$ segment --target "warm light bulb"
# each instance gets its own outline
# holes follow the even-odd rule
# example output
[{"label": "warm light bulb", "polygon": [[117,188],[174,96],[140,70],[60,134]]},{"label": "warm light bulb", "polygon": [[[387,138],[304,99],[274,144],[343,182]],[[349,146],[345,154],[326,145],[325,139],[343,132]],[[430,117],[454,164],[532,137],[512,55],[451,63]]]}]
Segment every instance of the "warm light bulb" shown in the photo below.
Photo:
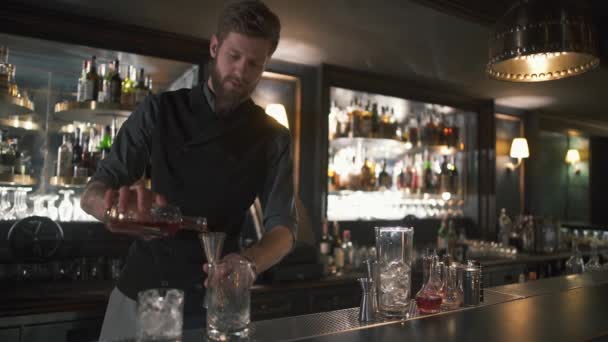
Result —
[{"label": "warm light bulb", "polygon": [[265,109],[266,114],[267,114],[272,117],[278,122],[285,127],[289,129],[289,125],[286,111],[285,107],[281,104],[270,104],[266,106],[266,111]]},{"label": "warm light bulb", "polygon": [[580,154],[578,150],[576,149],[569,149],[567,152],[565,161],[570,164],[574,164],[580,161]]}]

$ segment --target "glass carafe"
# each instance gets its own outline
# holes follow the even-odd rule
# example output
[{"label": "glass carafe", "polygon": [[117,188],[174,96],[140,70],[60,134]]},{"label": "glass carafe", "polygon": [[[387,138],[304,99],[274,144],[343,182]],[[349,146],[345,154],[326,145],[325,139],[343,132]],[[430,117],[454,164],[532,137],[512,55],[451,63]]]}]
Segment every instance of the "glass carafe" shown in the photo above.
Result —
[{"label": "glass carafe", "polygon": [[439,270],[440,264],[437,256],[433,256],[432,261],[430,264],[429,277],[427,281],[416,295],[415,299],[419,312],[423,314],[430,314],[439,312],[442,302],[442,294],[441,296],[442,286],[441,275]]},{"label": "glass carafe", "polygon": [[456,309],[462,305],[463,301],[463,293],[458,281],[458,268],[456,264],[447,264],[443,266],[444,270],[445,282],[444,281],[443,299],[441,305],[441,311],[447,311]]},{"label": "glass carafe", "polygon": [[62,200],[59,205],[58,209],[59,217],[60,221],[67,222],[72,221],[73,219],[74,208],[70,196],[75,192],[72,190],[61,190],[58,192],[64,196]]}]

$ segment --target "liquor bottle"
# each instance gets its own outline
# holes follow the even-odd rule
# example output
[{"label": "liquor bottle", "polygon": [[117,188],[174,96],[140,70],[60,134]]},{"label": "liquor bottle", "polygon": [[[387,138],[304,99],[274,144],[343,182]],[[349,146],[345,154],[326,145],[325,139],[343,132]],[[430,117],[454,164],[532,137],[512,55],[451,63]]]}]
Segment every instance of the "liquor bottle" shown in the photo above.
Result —
[{"label": "liquor bottle", "polygon": [[422,171],[422,162],[421,157],[419,154],[414,156],[414,162],[411,169],[412,173],[411,190],[412,193],[419,193],[421,190],[422,185],[421,187],[422,181],[421,183]]},{"label": "liquor bottle", "polygon": [[144,69],[140,67],[140,71],[138,76],[134,94],[135,98],[135,103],[136,105],[142,103],[147,95],[148,95],[148,91],[145,85]]},{"label": "liquor bottle", "polygon": [[370,110],[370,105],[368,101],[367,107],[359,112],[360,113],[359,132],[360,136],[370,138],[373,136],[372,118],[373,116],[372,112]]},{"label": "liquor bottle", "polygon": [[337,272],[341,272],[343,270],[345,262],[345,256],[344,251],[342,247],[342,241],[340,238],[340,230],[338,222],[334,220],[334,242],[332,251],[333,253],[335,266]]},{"label": "liquor bottle", "polygon": [[378,177],[378,183],[380,190],[390,190],[392,186],[392,181],[391,177],[386,170],[387,163],[385,159],[382,164],[382,169]]},{"label": "liquor bottle", "polygon": [[455,228],[455,221],[450,219],[448,222],[447,240],[447,244],[448,252],[452,254],[455,249],[458,239],[458,235]]},{"label": "liquor bottle", "polygon": [[451,161],[448,166],[450,169],[450,185],[451,193],[454,194],[459,194],[460,190],[460,179],[458,169],[457,169],[454,156],[451,156]]},{"label": "liquor bottle", "polygon": [[439,183],[440,193],[451,193],[451,170],[450,172],[447,156],[443,156],[443,162],[441,163],[440,170]]},{"label": "liquor bottle", "polygon": [[78,80],[77,91],[77,102],[81,102],[85,100],[85,91],[86,77],[88,69],[89,61],[84,59],[81,74]]},{"label": "liquor bottle", "polygon": [[439,227],[437,235],[437,250],[440,251],[445,251],[448,247],[448,229],[447,225],[446,218],[443,218]]},{"label": "liquor bottle", "polygon": [[73,165],[72,163],[73,159],[72,146],[69,140],[68,135],[64,135],[62,145],[58,148],[57,169],[57,177],[72,177],[73,171]]},{"label": "liquor bottle", "polygon": [[365,158],[363,164],[361,168],[360,177],[360,181],[362,190],[367,191],[372,191],[374,188],[374,178],[370,164],[367,158]]},{"label": "liquor bottle", "polygon": [[81,143],[81,139],[82,137],[80,128],[76,128],[75,131],[73,141],[74,139],[74,142],[72,148],[72,165],[75,166],[81,166],[83,149]]},{"label": "liquor bottle", "polygon": [[372,115],[371,119],[372,129],[372,136],[375,137],[382,137],[380,131],[380,117],[378,111],[378,107],[377,103],[374,103],[372,107]]},{"label": "liquor bottle", "polygon": [[112,143],[112,139],[111,126],[107,125],[105,128],[103,137],[100,142],[99,146],[99,150],[101,154],[101,159],[104,159],[110,151]]},{"label": "liquor bottle", "polygon": [[15,168],[16,162],[18,158],[18,150],[17,145],[18,141],[15,137],[7,139],[6,144],[6,148],[4,149],[2,157],[6,172],[10,174],[15,174]]},{"label": "liquor bottle", "polygon": [[427,115],[427,120],[425,125],[423,129],[422,139],[423,144],[432,146],[440,144],[439,143],[437,128],[433,120],[433,116],[430,112]]},{"label": "liquor bottle", "polygon": [[108,97],[109,97],[108,102],[117,104],[121,103],[122,85],[122,81],[120,75],[119,60],[114,60],[111,73],[107,76],[110,76],[109,80],[109,84]]},{"label": "liquor bottle", "polygon": [[408,132],[409,142],[413,145],[411,146],[415,147],[420,145],[419,120],[414,117],[410,119],[408,127]]},{"label": "liquor bottle", "polygon": [[97,101],[98,97],[99,87],[99,76],[97,73],[96,58],[97,57],[93,56],[90,62],[86,76],[86,81],[84,85],[84,101]]},{"label": "liquor bottle", "polygon": [[12,173],[12,170],[10,165],[8,164],[7,159],[7,154],[9,150],[10,147],[7,142],[7,138],[6,133],[4,130],[0,130],[0,173],[3,174],[8,174]]},{"label": "liquor bottle", "polygon": [[355,251],[352,243],[351,240],[350,234],[350,230],[344,230],[343,233],[343,237],[342,248],[344,255],[344,269],[348,271],[352,269],[354,262],[354,251]]},{"label": "liquor bottle", "polygon": [[433,185],[434,183],[433,179],[434,177],[430,159],[427,159],[424,163],[423,185],[425,193],[433,193],[435,189]]},{"label": "liquor bottle", "polygon": [[5,94],[10,92],[11,85],[9,80],[12,68],[8,62],[8,57],[9,51],[8,47],[0,45],[0,92]]},{"label": "liquor bottle", "polygon": [[508,246],[512,228],[512,221],[506,213],[506,209],[502,207],[498,221],[499,227],[499,240],[504,246]]},{"label": "liquor bottle", "polygon": [[405,160],[403,166],[400,171],[399,175],[397,177],[397,181],[396,186],[398,190],[404,190],[408,187],[407,184],[406,178],[407,172],[407,164]]},{"label": "liquor bottle", "polygon": [[98,143],[94,128],[90,128],[89,135],[86,140],[88,142],[83,152],[83,165],[87,168],[88,172],[86,172],[90,175],[94,174],[97,165],[98,155],[96,151],[96,146],[98,146]]},{"label": "liquor bottle", "polygon": [[323,220],[322,227],[322,235],[320,243],[320,254],[323,255],[330,255],[332,252],[331,247],[332,249],[333,243],[333,238],[329,233],[329,225],[328,221],[325,217]]},{"label": "liquor bottle", "polygon": [[145,86],[148,91],[148,94],[153,94],[153,83],[152,79],[150,75],[147,75],[145,79]]},{"label": "liquor bottle", "polygon": [[101,63],[98,68],[99,72],[98,71],[99,77],[99,82],[98,89],[99,89],[97,101],[101,103],[107,102],[108,96],[108,82],[106,82],[106,77],[108,74],[108,65],[104,63]]},{"label": "liquor bottle", "polygon": [[445,124],[443,117],[440,115],[438,120],[437,127],[437,136],[438,144],[441,145],[447,145],[447,136],[449,133]]},{"label": "liquor bottle", "polygon": [[128,70],[122,82],[121,104],[125,106],[134,106],[135,102],[135,93],[134,95],[135,87],[135,83],[137,72],[136,68],[130,64],[127,69]]}]

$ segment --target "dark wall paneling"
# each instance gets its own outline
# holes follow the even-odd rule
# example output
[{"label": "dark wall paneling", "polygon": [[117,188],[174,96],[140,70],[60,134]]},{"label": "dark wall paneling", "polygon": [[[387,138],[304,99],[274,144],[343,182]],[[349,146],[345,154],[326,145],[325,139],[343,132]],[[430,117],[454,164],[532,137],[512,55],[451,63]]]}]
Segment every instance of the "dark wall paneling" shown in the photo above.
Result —
[{"label": "dark wall paneling", "polygon": [[590,169],[589,165],[590,147],[590,142],[589,138],[581,136],[570,136],[568,139],[568,149],[578,149],[582,161],[577,164],[579,172],[572,166],[565,163],[565,153],[562,157],[562,164],[565,169],[567,178],[566,211],[565,221],[574,222],[589,223],[591,218],[590,210]]},{"label": "dark wall paneling", "polygon": [[198,64],[204,64],[209,57],[207,40],[145,28],[137,26],[90,17],[85,17],[24,4],[18,1],[5,0],[0,8],[0,32],[7,33],[106,49],[115,50],[165,58]]},{"label": "dark wall paneling", "polygon": [[608,209],[606,205],[606,194],[608,194],[608,158],[604,157],[608,149],[608,138],[602,137],[592,137],[590,140],[590,152],[593,157],[590,160],[590,198],[591,222],[595,225],[608,225]]},{"label": "dark wall paneling", "polygon": [[509,156],[511,143],[514,138],[523,136],[523,127],[521,118],[515,116],[500,114],[496,114],[496,207],[498,216],[501,209],[505,208],[508,215],[513,216],[519,214],[523,211],[523,176],[525,171],[523,165],[514,170],[509,170],[506,166],[506,164],[513,161]]},{"label": "dark wall paneling", "polygon": [[538,155],[537,160],[540,166],[543,171],[543,175],[536,181],[541,183],[541,198],[538,211],[531,214],[565,218],[566,208],[566,202],[568,181],[566,165],[564,161],[568,147],[568,137],[562,134],[553,132],[541,131],[539,136],[540,140],[541,149],[530,153]]}]

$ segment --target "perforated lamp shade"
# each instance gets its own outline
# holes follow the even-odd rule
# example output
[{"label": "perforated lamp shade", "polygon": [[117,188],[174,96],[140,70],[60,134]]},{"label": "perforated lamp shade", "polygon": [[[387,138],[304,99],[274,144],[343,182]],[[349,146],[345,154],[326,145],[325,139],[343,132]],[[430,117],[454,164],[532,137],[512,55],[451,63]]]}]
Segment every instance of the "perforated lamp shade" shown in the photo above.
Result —
[{"label": "perforated lamp shade", "polygon": [[285,127],[289,129],[289,124],[285,107],[281,104],[271,104],[267,105],[265,110],[266,114],[272,117]]},{"label": "perforated lamp shade", "polygon": [[527,142],[528,141],[524,138],[515,138],[512,143],[510,151],[510,157],[512,158],[516,158],[520,159],[529,157],[529,150]]},{"label": "perforated lamp shade", "polygon": [[493,79],[515,82],[533,82],[553,80],[578,75],[593,69],[599,65],[599,42],[595,26],[591,18],[590,11],[583,0],[520,0],[498,21],[490,38],[489,59],[486,72]]}]

